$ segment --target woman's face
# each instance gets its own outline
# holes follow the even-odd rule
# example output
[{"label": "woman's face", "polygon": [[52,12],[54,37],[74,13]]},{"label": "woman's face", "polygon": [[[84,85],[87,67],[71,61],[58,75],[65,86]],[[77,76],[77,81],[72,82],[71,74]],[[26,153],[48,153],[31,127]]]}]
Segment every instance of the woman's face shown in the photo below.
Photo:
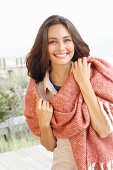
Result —
[{"label": "woman's face", "polygon": [[51,60],[51,64],[53,65],[60,64],[58,65],[67,64],[71,61],[72,57],[73,59],[74,51],[74,44],[72,40],[71,35],[68,30],[64,25],[60,24],[55,24],[57,25],[54,25],[50,27],[49,26],[48,33],[48,45],[49,59]]}]

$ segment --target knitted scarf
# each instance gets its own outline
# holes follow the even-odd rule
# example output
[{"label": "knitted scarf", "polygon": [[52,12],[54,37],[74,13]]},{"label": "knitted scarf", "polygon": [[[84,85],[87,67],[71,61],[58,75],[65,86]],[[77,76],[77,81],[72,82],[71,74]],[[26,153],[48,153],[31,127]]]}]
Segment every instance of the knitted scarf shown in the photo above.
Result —
[{"label": "knitted scarf", "polygon": [[[54,111],[51,122],[51,125],[53,129],[53,133],[56,137],[61,138],[68,138],[70,141],[72,149],[76,164],[77,164],[78,170],[109,170],[113,170],[113,132],[107,138],[101,138],[94,130],[91,125],[89,113],[87,106],[84,100],[80,90],[71,72],[70,74],[57,94],[51,99],[48,101],[52,104]],[[113,122],[113,66],[112,66],[104,60],[99,58],[94,57],[90,57],[87,61],[91,63],[91,76],[90,81],[93,89],[97,97],[97,99],[101,104],[102,108],[104,109]],[[24,114],[29,127],[36,136],[40,136],[40,130],[35,110],[36,108],[36,101],[40,98],[35,80],[31,78],[28,86],[25,98],[25,107]]]}]

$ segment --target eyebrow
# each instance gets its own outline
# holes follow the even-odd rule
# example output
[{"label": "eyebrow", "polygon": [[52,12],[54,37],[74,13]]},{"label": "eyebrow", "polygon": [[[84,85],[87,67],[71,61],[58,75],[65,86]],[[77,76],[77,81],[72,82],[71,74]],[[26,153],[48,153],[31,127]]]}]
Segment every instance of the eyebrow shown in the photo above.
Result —
[{"label": "eyebrow", "polygon": [[[71,36],[64,36],[63,39],[67,38],[71,38]],[[47,38],[50,39],[58,39],[54,37],[49,37],[51,38]]]}]

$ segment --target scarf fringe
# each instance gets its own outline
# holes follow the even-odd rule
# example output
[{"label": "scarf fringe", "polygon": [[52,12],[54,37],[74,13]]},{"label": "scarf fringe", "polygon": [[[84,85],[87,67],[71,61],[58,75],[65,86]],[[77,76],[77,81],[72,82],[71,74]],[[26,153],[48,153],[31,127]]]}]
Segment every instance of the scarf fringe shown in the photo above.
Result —
[{"label": "scarf fringe", "polygon": [[[104,168],[104,165],[105,163],[99,163],[100,167],[101,170],[109,170],[113,170],[113,160],[106,163],[106,166],[107,164],[107,168],[108,169]],[[89,170],[97,170],[95,168],[96,162],[92,164],[91,164],[88,169]]]},{"label": "scarf fringe", "polygon": [[92,164],[91,164],[89,168],[87,169],[90,170],[94,170],[94,169],[96,162]]},{"label": "scarf fringe", "polygon": [[[108,102],[103,103],[103,102],[99,102],[100,107],[105,117],[105,116],[110,128],[110,133],[113,132],[113,117],[111,113],[111,111],[109,106],[109,103]],[[106,111],[104,110],[104,106],[106,107],[108,114],[106,113]],[[108,116],[109,115],[109,116]]]},{"label": "scarf fringe", "polygon": [[[108,111],[110,118],[112,121],[113,123],[113,114],[112,116],[111,111],[109,107],[109,103],[107,102],[105,102],[105,105]],[[113,104],[112,105],[113,107]]]}]

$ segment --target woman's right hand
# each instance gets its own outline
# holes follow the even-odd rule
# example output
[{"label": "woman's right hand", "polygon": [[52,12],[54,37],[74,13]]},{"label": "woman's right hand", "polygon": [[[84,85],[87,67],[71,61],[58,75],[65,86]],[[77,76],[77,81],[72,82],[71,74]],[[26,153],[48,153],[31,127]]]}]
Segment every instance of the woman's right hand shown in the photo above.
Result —
[{"label": "woman's right hand", "polygon": [[44,100],[41,98],[37,101],[36,108],[36,112],[38,119],[41,132],[40,141],[43,146],[49,151],[50,151],[54,152],[53,151],[56,146],[56,138],[53,134],[52,127],[51,129],[50,123],[53,113],[53,108],[49,101]]},{"label": "woman's right hand", "polygon": [[43,100],[45,99],[39,98],[41,99],[38,99],[36,106],[36,112],[38,119],[40,128],[43,127],[41,128],[48,127],[50,126],[50,122],[53,114],[53,108],[49,101]]}]

